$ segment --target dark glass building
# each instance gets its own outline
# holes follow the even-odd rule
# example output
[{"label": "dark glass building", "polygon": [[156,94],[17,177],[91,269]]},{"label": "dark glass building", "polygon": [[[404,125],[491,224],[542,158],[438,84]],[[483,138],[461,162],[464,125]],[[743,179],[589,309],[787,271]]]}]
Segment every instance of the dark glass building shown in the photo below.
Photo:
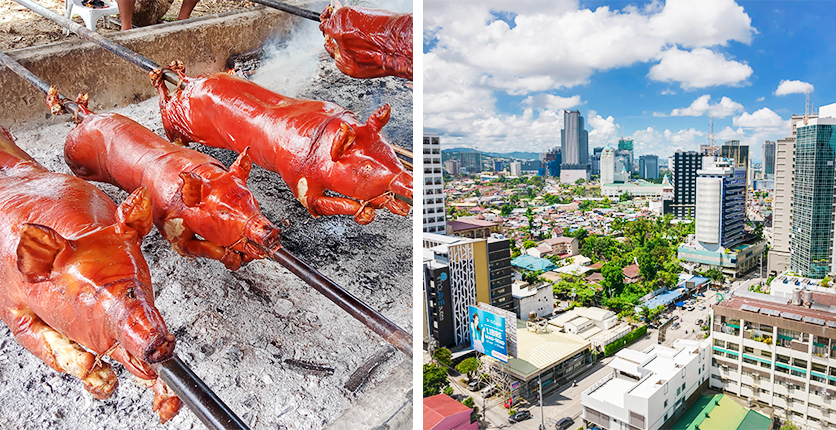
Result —
[{"label": "dark glass building", "polygon": [[673,161],[670,167],[673,173],[674,198],[670,206],[672,214],[678,219],[687,219],[694,218],[695,214],[696,190],[697,171],[702,168],[702,155],[695,151],[683,151],[679,150],[673,156]]}]

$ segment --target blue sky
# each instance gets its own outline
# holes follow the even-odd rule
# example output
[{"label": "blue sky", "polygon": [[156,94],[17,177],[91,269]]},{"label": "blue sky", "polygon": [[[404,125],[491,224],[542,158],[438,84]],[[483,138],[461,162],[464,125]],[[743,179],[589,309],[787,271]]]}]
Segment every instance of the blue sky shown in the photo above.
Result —
[{"label": "blue sky", "polygon": [[790,114],[805,112],[805,88],[811,88],[811,100],[815,108],[836,101],[836,1],[734,1],[730,0],[608,1],[541,0],[503,1],[498,0],[454,1],[424,0],[424,131],[441,134],[443,147],[467,147],[500,152],[523,151],[542,152],[558,144],[564,109],[581,110],[590,134],[590,148],[616,143],[621,134],[634,139],[637,155],[650,153],[666,157],[678,149],[692,150],[708,141],[709,114],[714,114],[714,131],[717,142],[735,139],[750,145],[753,160],[760,160],[763,140],[776,140],[788,135]]}]

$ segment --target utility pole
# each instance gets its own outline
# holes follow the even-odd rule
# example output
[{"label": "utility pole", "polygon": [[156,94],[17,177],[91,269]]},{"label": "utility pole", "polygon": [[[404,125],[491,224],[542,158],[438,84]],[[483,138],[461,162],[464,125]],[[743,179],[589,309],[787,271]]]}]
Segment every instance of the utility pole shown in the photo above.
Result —
[{"label": "utility pole", "polygon": [[541,415],[541,429],[545,429],[544,419],[543,402],[542,386],[541,375],[538,375],[539,392]]}]

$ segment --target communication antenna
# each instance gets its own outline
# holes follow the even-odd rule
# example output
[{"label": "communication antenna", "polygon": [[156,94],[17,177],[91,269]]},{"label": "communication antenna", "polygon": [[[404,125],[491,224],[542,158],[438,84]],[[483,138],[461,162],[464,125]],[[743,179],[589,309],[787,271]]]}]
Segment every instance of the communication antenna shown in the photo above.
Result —
[{"label": "communication antenna", "polygon": [[808,87],[805,91],[805,112],[804,119],[803,123],[806,125],[808,124],[808,120],[813,109],[812,107],[812,103],[810,97],[810,90]]}]

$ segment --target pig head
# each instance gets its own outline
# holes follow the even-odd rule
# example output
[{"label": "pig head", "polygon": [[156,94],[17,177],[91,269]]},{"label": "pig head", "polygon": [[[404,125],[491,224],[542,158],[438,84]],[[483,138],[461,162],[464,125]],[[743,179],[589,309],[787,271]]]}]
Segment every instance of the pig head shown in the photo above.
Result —
[{"label": "pig head", "polygon": [[[110,356],[139,378],[154,380],[157,376],[148,364],[162,361],[172,357],[175,343],[155,305],[149,270],[140,250],[141,238],[151,229],[151,208],[146,188],[138,189],[118,207],[103,193],[92,185],[72,176],[49,172],[35,163],[22,158],[13,164],[14,153],[0,150],[0,220],[0,315],[19,343],[55,370],[71,374],[82,380],[86,389],[99,399],[109,397],[119,383],[110,365],[100,360],[101,356]],[[158,399],[160,418],[164,421],[175,415],[181,404],[175,395]]]},{"label": "pig head", "polygon": [[[342,117],[329,122],[323,134],[314,144],[317,162],[306,164],[295,184],[297,198],[315,215],[343,214],[347,210],[359,224],[367,224],[374,219],[375,209],[385,207],[394,213],[405,216],[409,213],[410,205],[395,198],[396,194],[412,199],[412,176],[406,171],[389,144],[380,134],[380,130],[390,119],[390,106],[386,104],[373,113],[364,125],[349,117]],[[356,201],[324,196],[324,188],[351,197]]]}]

